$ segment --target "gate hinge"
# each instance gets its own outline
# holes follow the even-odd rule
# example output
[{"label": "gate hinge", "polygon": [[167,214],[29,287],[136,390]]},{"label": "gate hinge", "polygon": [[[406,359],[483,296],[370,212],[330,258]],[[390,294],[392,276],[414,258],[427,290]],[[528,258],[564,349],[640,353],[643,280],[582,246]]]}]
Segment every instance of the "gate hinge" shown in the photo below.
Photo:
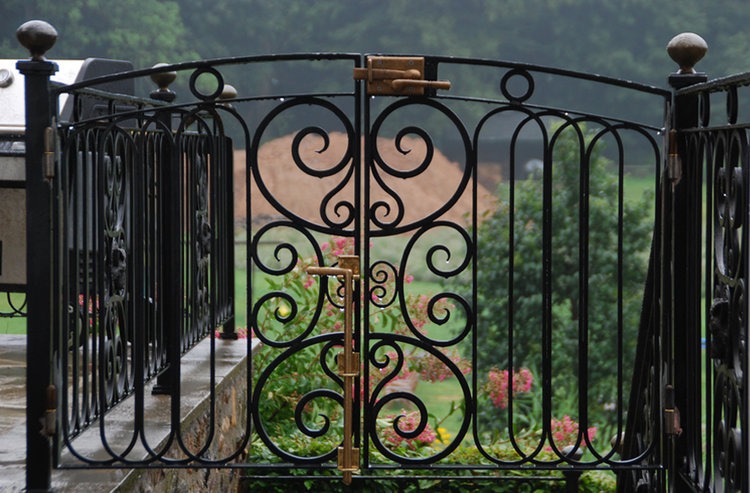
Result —
[{"label": "gate hinge", "polygon": [[680,416],[679,409],[675,406],[674,399],[674,389],[672,385],[667,385],[665,388],[665,406],[663,410],[664,426],[664,433],[668,436],[678,436],[681,434],[682,430],[680,423]]},{"label": "gate hinge", "polygon": [[41,434],[46,437],[53,437],[57,431],[56,427],[57,421],[56,417],[57,399],[57,391],[55,385],[49,385],[47,388],[47,400],[45,413],[43,418],[41,418]]},{"label": "gate hinge", "polygon": [[672,129],[669,133],[668,155],[667,160],[667,168],[668,176],[671,182],[676,185],[681,180],[682,174],[682,166],[681,159],[678,152],[676,140],[677,134],[676,130]]},{"label": "gate hinge", "polygon": [[49,126],[45,128],[44,141],[43,171],[45,179],[49,180],[55,179],[55,136],[54,129]]}]

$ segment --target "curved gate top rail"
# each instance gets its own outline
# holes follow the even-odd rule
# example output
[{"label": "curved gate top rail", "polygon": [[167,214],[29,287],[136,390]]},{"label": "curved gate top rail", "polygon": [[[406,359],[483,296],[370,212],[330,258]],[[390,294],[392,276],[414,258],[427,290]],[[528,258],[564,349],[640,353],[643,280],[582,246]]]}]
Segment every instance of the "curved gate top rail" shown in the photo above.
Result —
[{"label": "curved gate top rail", "polygon": [[[693,175],[678,176],[674,158],[663,177],[662,129],[679,130],[682,122],[672,120],[672,92],[628,81],[527,64],[463,58],[314,53],[243,57],[189,62],[109,75],[67,85],[48,85],[53,66],[41,58],[18,64],[26,72],[29,113],[27,162],[47,162],[44,174],[28,173],[29,191],[44,199],[53,236],[42,235],[32,258],[52,258],[52,264],[33,271],[46,281],[29,292],[29,330],[53,355],[51,366],[38,380],[57,392],[34,401],[46,411],[52,398],[58,413],[49,427],[58,467],[235,467],[247,469],[255,480],[293,472],[311,478],[338,468],[346,480],[397,475],[440,479],[457,471],[477,471],[485,480],[505,480],[509,471],[531,470],[535,481],[565,481],[573,490],[583,474],[594,470],[617,479],[621,490],[660,491],[677,464],[675,422],[664,417],[688,406],[672,359],[673,301],[681,292],[672,271],[681,223],[679,195]],[[180,357],[200,343],[209,346],[205,372],[211,375],[206,433],[196,440],[182,433],[181,389],[187,384]],[[220,415],[229,406],[213,380],[225,344],[244,344],[246,384],[232,393],[233,422],[241,438],[227,444]],[[112,91],[112,84],[130,80],[137,93],[147,76],[160,86],[147,97]],[[121,434],[112,430],[110,418],[118,406],[133,406],[132,426]],[[374,96],[368,84],[379,77],[397,92],[402,85],[425,92]],[[625,196],[640,172],[657,195],[643,200]],[[91,451],[80,445],[82,435],[99,436],[102,448]],[[577,108],[564,102],[573,89],[587,95]],[[146,404],[170,409],[162,418],[145,415]],[[736,426],[734,406],[716,412]],[[40,299],[53,307],[45,319],[39,318]],[[353,81],[352,69],[364,70],[369,81]],[[33,437],[29,456],[48,445]],[[729,394],[723,366],[717,378]],[[406,67],[373,67],[382,60]],[[618,115],[604,115],[611,106],[624,110]]]},{"label": "curved gate top rail", "polygon": [[[661,88],[636,82],[583,72],[518,62],[461,57],[429,56],[430,64],[435,72],[443,70],[437,66],[464,66],[493,68],[505,71],[501,74],[508,78],[523,80],[527,87],[521,89],[521,93],[516,95],[500,87],[507,84],[508,80],[501,80],[490,81],[485,89],[486,94],[482,99],[494,101],[504,98],[508,101],[519,102],[519,98],[527,101],[541,84],[542,76],[546,77],[546,87],[553,87],[563,80],[581,81],[653,95],[667,99],[672,93]],[[53,89],[53,94],[61,94],[110,84],[114,82],[147,78],[168,72],[200,72],[210,69],[217,70],[234,66],[286,62],[351,60],[356,68],[363,66],[365,57],[383,54],[311,53],[282,54],[219,58],[169,64],[161,64],[148,69],[142,69],[95,77],[68,85],[59,85]],[[454,84],[451,93],[442,95],[449,98],[478,98],[476,87],[464,87]],[[255,95],[240,96],[240,99],[249,98],[273,98],[294,96],[294,93],[285,93],[283,89]],[[660,128],[659,115],[650,125]],[[197,95],[191,88],[192,96],[198,99],[205,99],[204,95]],[[561,109],[573,111],[573,106],[562,104]],[[182,95],[178,104],[189,104]],[[564,99],[564,95],[558,92],[553,95],[559,99]],[[603,114],[609,118],[618,118],[611,114]],[[230,80],[222,80],[223,83],[236,83]],[[308,90],[299,94],[309,94]],[[537,74],[536,78],[530,74]],[[586,113],[586,109],[579,110]]]},{"label": "curved gate top rail", "polygon": [[[65,92],[98,85],[107,82],[128,79],[149,77],[153,74],[165,71],[182,71],[199,69],[208,66],[214,67],[255,63],[302,60],[332,60],[347,59],[362,62],[363,57],[385,55],[384,53],[361,54],[357,53],[334,53],[317,52],[313,53],[296,53],[217,58],[167,64],[160,64],[155,67],[99,76],[67,85],[62,86],[52,92]],[[654,94],[666,97],[670,96],[671,92],[662,88],[632,81],[595,74],[564,69],[555,67],[508,61],[479,58],[442,56],[431,55],[428,57],[437,62],[496,67],[510,69],[522,69],[530,71],[592,81]],[[397,56],[424,56],[404,53],[390,55]]]}]

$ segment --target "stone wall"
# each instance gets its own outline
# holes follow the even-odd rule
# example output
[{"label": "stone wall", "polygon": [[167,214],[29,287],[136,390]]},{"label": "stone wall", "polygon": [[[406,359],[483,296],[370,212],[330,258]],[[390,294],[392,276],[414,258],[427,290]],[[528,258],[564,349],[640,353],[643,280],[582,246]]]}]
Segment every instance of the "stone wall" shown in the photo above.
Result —
[{"label": "stone wall", "polygon": [[[202,468],[200,469],[158,469],[134,470],[112,491],[120,493],[189,493],[206,491],[211,492],[238,492],[240,471],[227,468]],[[244,437],[245,427],[239,423],[247,417],[247,370],[246,359],[242,358],[226,375],[216,388],[216,421],[218,428],[205,456],[209,459],[228,456],[238,449]],[[188,449],[195,450],[207,441],[210,427],[210,402],[207,395],[182,422],[182,436]],[[177,453],[178,447],[173,445],[168,456],[177,457],[182,455]],[[242,462],[246,456],[243,452],[235,461]]]}]

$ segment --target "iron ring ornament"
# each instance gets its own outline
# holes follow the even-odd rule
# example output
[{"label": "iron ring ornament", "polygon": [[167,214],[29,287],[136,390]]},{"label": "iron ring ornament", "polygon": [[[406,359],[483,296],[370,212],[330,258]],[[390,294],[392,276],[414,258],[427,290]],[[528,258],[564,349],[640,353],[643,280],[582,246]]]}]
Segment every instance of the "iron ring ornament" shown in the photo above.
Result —
[{"label": "iron ring ornament", "polygon": [[[529,99],[533,95],[534,89],[534,79],[528,71],[520,68],[514,68],[505,73],[501,80],[500,87],[501,92],[508,101],[518,104],[522,103]],[[524,80],[527,86],[525,92],[518,94],[513,93],[510,87],[511,81],[520,78]]]},{"label": "iron ring ornament", "polygon": [[[225,85],[223,77],[219,71],[212,67],[208,66],[196,69],[191,75],[189,81],[189,87],[192,94],[197,98],[204,101],[210,101],[218,99],[224,90]],[[198,87],[198,81],[204,74],[209,74],[214,78],[216,86],[213,92],[207,93],[202,92]]]}]

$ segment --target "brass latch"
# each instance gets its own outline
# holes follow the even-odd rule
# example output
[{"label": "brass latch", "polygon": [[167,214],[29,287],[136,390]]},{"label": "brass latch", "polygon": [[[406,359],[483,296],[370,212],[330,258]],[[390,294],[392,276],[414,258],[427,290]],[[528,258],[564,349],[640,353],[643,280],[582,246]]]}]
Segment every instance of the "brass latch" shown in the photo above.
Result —
[{"label": "brass latch", "polygon": [[426,88],[447,90],[451,88],[450,80],[425,80],[425,60],[421,57],[407,57],[369,56],[367,60],[367,68],[354,68],[354,80],[367,80],[366,91],[367,95],[424,95]]},{"label": "brass latch", "polygon": [[338,468],[343,474],[343,482],[347,485],[351,484],[353,475],[359,471],[360,452],[358,447],[354,447],[353,440],[354,427],[352,422],[353,418],[354,391],[355,378],[359,377],[360,360],[359,355],[354,349],[353,309],[355,282],[360,279],[360,273],[359,256],[343,255],[338,257],[338,267],[320,267],[312,266],[307,269],[308,275],[335,276],[344,283],[344,316],[345,320],[344,329],[343,352],[338,355],[339,372],[343,379],[344,429],[343,445],[338,449]]}]

